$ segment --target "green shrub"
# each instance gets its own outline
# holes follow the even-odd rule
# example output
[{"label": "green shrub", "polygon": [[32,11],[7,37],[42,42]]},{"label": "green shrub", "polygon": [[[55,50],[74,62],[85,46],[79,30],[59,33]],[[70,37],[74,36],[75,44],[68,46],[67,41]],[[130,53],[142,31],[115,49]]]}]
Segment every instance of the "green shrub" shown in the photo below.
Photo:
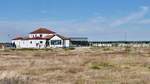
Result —
[{"label": "green shrub", "polygon": [[98,64],[93,64],[91,67],[91,69],[101,69],[101,66],[97,65]]},{"label": "green shrub", "polygon": [[108,47],[103,47],[103,51],[107,51],[112,50]]},{"label": "green shrub", "polygon": [[113,65],[106,62],[103,62],[99,63],[91,63],[90,68],[93,69],[97,69],[108,68],[112,68],[113,66]]},{"label": "green shrub", "polygon": [[65,50],[75,50],[75,48],[73,47],[70,47],[66,48],[62,48]]},{"label": "green shrub", "polygon": [[19,49],[15,49],[17,50],[24,51],[28,51],[29,50],[30,51],[37,50],[39,49],[33,48],[23,48]]}]

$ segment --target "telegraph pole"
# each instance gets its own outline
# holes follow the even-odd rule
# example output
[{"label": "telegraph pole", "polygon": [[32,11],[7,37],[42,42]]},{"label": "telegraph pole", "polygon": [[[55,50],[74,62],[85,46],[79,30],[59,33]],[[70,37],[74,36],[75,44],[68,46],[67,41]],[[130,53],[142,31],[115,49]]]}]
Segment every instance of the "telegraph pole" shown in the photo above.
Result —
[{"label": "telegraph pole", "polygon": [[125,30],[124,35],[124,41],[127,41],[127,32]]}]

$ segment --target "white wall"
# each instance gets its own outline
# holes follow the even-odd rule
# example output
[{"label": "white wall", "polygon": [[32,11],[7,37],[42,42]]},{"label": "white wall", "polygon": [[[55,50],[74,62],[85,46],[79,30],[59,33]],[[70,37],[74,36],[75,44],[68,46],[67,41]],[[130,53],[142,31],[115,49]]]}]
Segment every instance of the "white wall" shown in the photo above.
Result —
[{"label": "white wall", "polygon": [[[15,42],[17,48],[45,48],[46,47],[45,43],[46,45],[46,40],[13,40],[12,41],[13,44]],[[49,45],[50,43],[49,47],[69,47],[70,45],[70,40],[64,40],[57,36],[55,36],[52,38],[51,39],[50,41],[49,39]],[[61,40],[61,44],[59,45],[51,45],[51,40],[57,40]],[[40,43],[40,41],[44,42],[42,43]],[[37,47],[37,42],[39,44]],[[32,41],[32,43],[30,42]]]},{"label": "white wall", "polygon": [[21,40],[12,40],[12,43],[15,43],[17,48],[21,48],[20,47]]},{"label": "white wall", "polygon": [[69,47],[70,45],[70,40],[64,40],[64,47]]},{"label": "white wall", "polygon": [[[52,39],[48,42],[50,42],[50,47],[63,47],[63,42],[64,42],[60,37],[56,36],[52,37],[54,38],[50,38]],[[59,45],[51,45],[51,40],[61,40],[61,44]]]},{"label": "white wall", "polygon": [[[46,40],[18,40],[13,40],[12,43],[16,42],[15,43],[17,48],[45,48],[45,46]],[[38,42],[39,45],[38,46],[36,45]],[[40,41],[44,42],[42,43],[40,43]],[[31,42],[31,41],[32,41],[32,45]]]},{"label": "white wall", "polygon": [[[41,48],[45,48],[46,40],[30,40],[29,40],[28,44],[29,42],[28,47]],[[39,42],[42,41],[42,43]],[[30,42],[32,41],[32,43]],[[38,44],[38,45],[37,46],[37,44]]]}]

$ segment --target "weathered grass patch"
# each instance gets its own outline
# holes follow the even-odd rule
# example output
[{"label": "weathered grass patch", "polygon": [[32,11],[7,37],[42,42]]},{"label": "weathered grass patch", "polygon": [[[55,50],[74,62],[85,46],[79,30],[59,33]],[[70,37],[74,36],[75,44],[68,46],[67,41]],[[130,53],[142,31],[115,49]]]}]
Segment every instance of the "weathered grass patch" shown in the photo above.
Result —
[{"label": "weathered grass patch", "polygon": [[51,67],[49,68],[38,68],[25,70],[21,72],[21,74],[26,75],[30,75],[33,76],[31,75],[38,76],[45,74],[49,72],[58,70],[62,70],[62,68],[60,67]]},{"label": "weathered grass patch", "polygon": [[[150,76],[150,48],[131,48],[125,50],[125,46],[124,48],[119,48],[111,47],[109,51],[109,49],[104,49],[100,47],[84,48],[79,48],[79,47],[74,50],[59,48],[47,50],[40,49],[40,50],[25,49],[21,50],[16,50],[0,51],[0,63],[1,67],[0,72],[0,80],[1,78],[0,84],[19,84],[19,83],[23,84],[27,84],[27,80],[31,81],[35,82],[29,84],[149,84]],[[26,75],[32,79],[24,79]],[[129,51],[129,53],[127,52],[125,51]],[[18,75],[20,76],[16,76],[16,74]],[[8,73],[11,72],[13,73]]]},{"label": "weathered grass patch", "polygon": [[30,79],[28,78],[14,77],[10,78],[4,77],[6,78],[0,79],[0,84],[31,84]]},{"label": "weathered grass patch", "polygon": [[89,66],[91,69],[97,69],[95,70],[106,68],[113,68],[114,66],[114,65],[107,62],[92,62],[94,63],[90,63]]},{"label": "weathered grass patch", "polygon": [[75,50],[75,47],[70,47],[66,48],[62,48],[66,51],[71,50]]}]

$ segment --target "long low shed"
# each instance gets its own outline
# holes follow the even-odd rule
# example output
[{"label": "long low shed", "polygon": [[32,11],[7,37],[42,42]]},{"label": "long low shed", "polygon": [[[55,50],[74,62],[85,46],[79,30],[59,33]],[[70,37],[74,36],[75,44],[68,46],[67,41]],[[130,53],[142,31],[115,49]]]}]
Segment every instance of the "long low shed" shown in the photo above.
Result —
[{"label": "long low shed", "polygon": [[112,46],[117,47],[124,47],[128,46],[135,47],[150,47],[150,41],[89,41],[89,45],[91,46],[104,47],[114,47]]}]

